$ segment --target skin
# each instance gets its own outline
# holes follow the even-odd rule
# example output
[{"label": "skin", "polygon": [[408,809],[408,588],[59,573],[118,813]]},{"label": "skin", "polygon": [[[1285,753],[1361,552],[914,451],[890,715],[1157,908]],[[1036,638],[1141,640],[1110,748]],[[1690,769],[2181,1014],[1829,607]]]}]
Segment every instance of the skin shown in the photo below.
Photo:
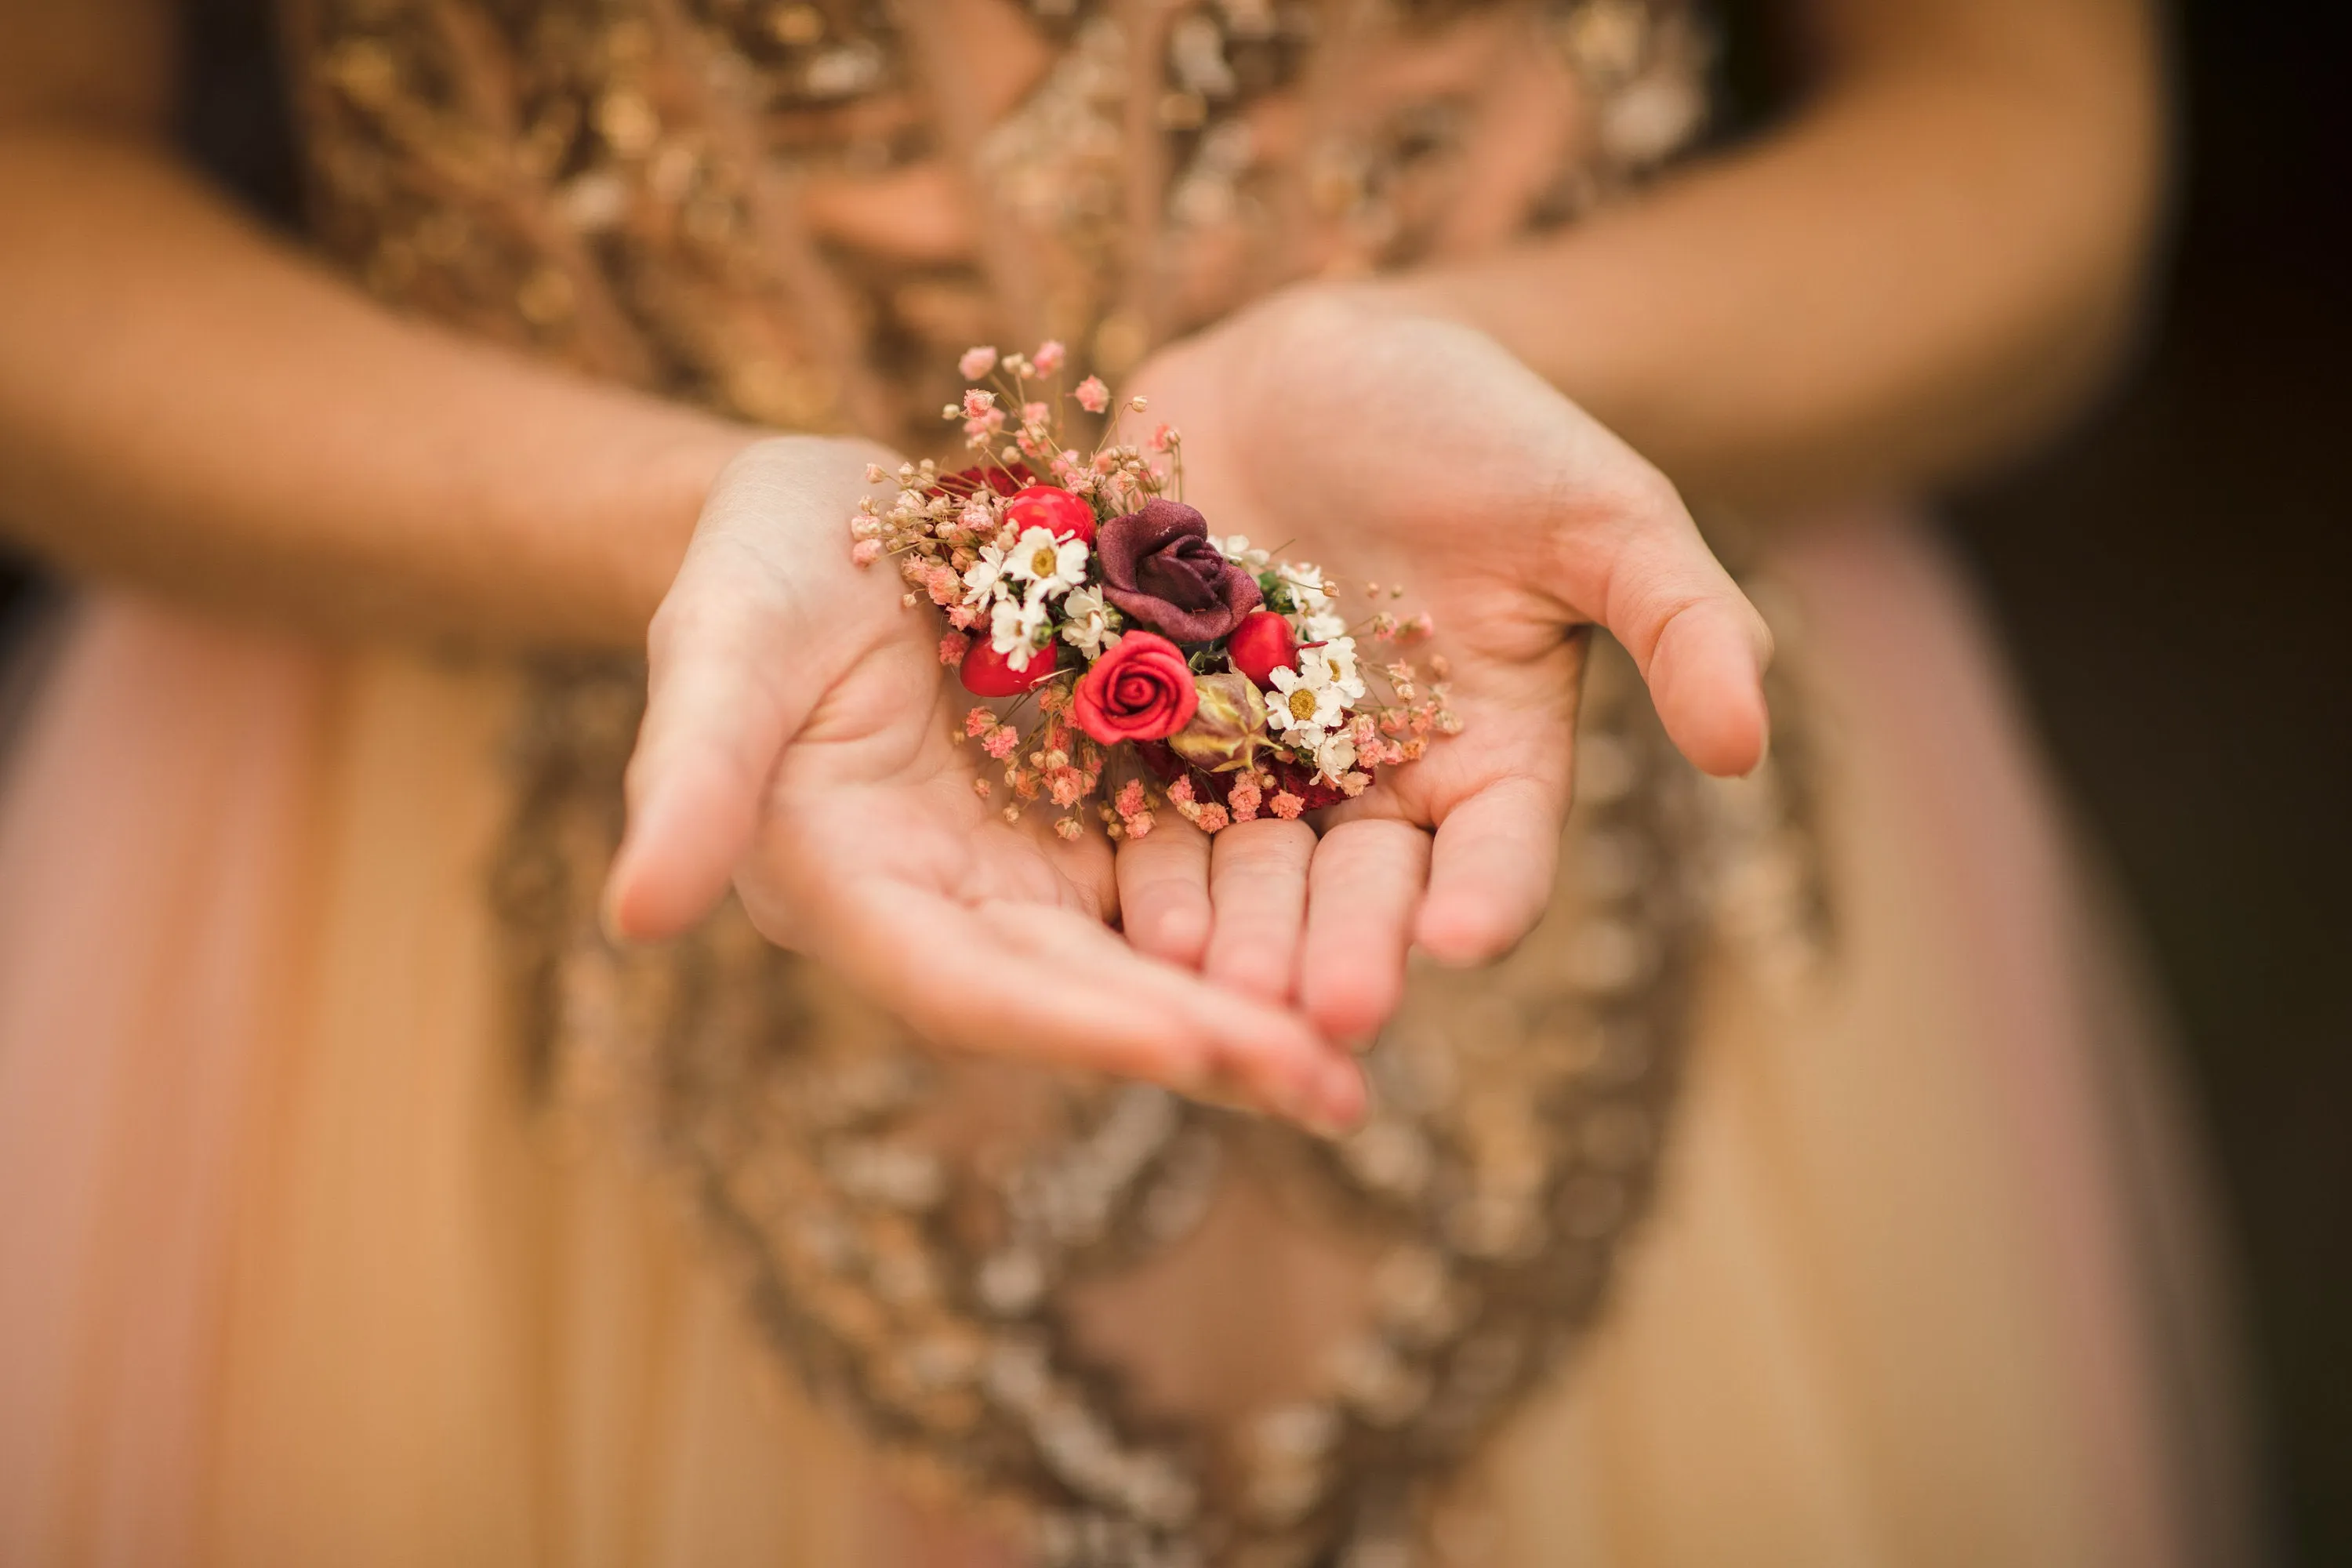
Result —
[{"label": "skin", "polygon": [[[164,146],[172,16],[159,0],[0,1],[0,531],[67,571],[312,628],[521,647],[650,647],[655,687],[609,903],[615,930],[648,941],[685,928],[732,881],[768,933],[834,963],[951,1043],[1132,1072],[1339,1125],[1356,1114],[1361,1088],[1324,1042],[1365,1036],[1393,1004],[1410,943],[1468,963],[1523,932],[1567,795],[1579,627],[1604,623],[1635,648],[1678,744],[1714,772],[1749,767],[1764,743],[1755,623],[1694,543],[1676,493],[1772,509],[1913,487],[2011,452],[2081,401],[2127,333],[2161,177],[2155,42],[2141,0],[1822,0],[1808,9],[1820,73],[1805,110],[1786,128],[1566,236],[1391,280],[1300,290],[1260,308],[1256,347],[1234,325],[1171,349],[1136,380],[1187,433],[1187,480],[1223,529],[1284,541],[1299,531],[1239,521],[1310,462],[1364,505],[1323,507],[1295,552],[1412,588],[1454,643],[1465,734],[1323,826],[1268,825],[1121,859],[1005,827],[970,795],[966,749],[940,750],[949,691],[929,653],[933,629],[840,560],[840,526],[870,453],[854,445],[762,434],[562,374],[383,311],[232,214]],[[1443,438],[1375,452],[1345,432],[1398,417],[1328,392],[1410,360],[1418,408],[1452,407]],[[1129,1038],[1101,1035],[1140,994],[1161,1021]],[[1096,965],[1104,994],[1071,999],[1055,984]],[[1480,453],[1488,490],[1468,506],[1459,479]],[[1101,929],[1124,897],[1130,949]],[[1201,389],[1236,377],[1221,412]]]},{"label": "skin", "polygon": [[[1438,741],[1419,763],[1381,771],[1371,791],[1325,814],[1320,841],[1301,822],[1252,821],[1204,837],[1183,824],[1121,848],[1121,881],[1130,940],[1248,994],[1300,1002],[1318,1025],[1340,1039],[1367,1039],[1398,1004],[1409,947],[1457,965],[1491,962],[1528,931],[1546,906],[1572,776],[1571,744],[1586,626],[1605,625],[1636,658],[1670,735],[1696,765],[1715,773],[1744,773],[1762,758],[1768,725],[1760,679],[1771,647],[1763,622],[1707,550],[1673,488],[1654,468],[1480,331],[1372,300],[1310,289],[1272,300],[1145,370],[1150,413],[1184,429],[1186,495],[1223,529],[1285,546],[1286,556],[1348,563],[1349,580],[1410,584],[1409,607],[1429,610],[1442,631],[1434,643],[1401,651],[1447,656],[1461,734]],[[1366,663],[1394,657],[1367,637],[1358,643]],[[1351,621],[1370,611],[1359,592],[1340,599]]]}]

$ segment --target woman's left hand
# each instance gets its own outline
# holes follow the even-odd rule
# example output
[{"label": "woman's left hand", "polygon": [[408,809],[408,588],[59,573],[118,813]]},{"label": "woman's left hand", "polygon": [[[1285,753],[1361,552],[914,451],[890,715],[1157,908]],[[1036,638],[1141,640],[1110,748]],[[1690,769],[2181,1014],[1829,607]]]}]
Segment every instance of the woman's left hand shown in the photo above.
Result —
[{"label": "woman's left hand", "polygon": [[693,542],[650,631],[648,707],[628,774],[630,825],[611,876],[606,915],[616,935],[644,941],[673,936],[698,921],[731,882],[754,926],[772,941],[820,960],[935,1044],[1040,1065],[1117,1074],[1242,1101],[1323,1127],[1347,1126],[1361,1113],[1362,1085],[1353,1065],[1286,1006],[1244,995],[1136,951],[1105,925],[1118,911],[1109,844],[1097,835],[1065,843],[1036,812],[1010,824],[980,789],[979,753],[953,740],[959,710],[930,612],[902,605],[898,574],[853,565],[847,525],[871,451],[820,437],[781,437],[748,447],[713,486]]},{"label": "woman's left hand", "polygon": [[[1445,655],[1461,734],[1433,742],[1421,762],[1380,769],[1372,789],[1322,814],[1319,835],[1302,822],[1259,819],[1206,836],[1179,820],[1120,848],[1118,871],[1126,933],[1139,947],[1270,1001],[1296,1000],[1325,1035],[1364,1041],[1400,1002],[1410,947],[1455,965],[1493,961],[1526,934],[1547,906],[1571,784],[1572,742],[1586,627],[1605,626],[1634,657],[1671,738],[1693,763],[1713,774],[1743,774],[1762,759],[1769,726],[1760,679],[1771,648],[1765,625],[1707,549],[1673,487],[1653,466],[1481,332],[1350,293],[1308,287],[1280,297],[1154,358],[1129,388],[1182,433],[1184,497],[1219,534],[1241,533],[1286,558],[1316,562],[1368,616],[1364,582],[1406,588],[1395,607],[1432,614],[1436,636],[1412,651]],[[1361,655],[1377,663],[1382,645],[1364,640]]]}]

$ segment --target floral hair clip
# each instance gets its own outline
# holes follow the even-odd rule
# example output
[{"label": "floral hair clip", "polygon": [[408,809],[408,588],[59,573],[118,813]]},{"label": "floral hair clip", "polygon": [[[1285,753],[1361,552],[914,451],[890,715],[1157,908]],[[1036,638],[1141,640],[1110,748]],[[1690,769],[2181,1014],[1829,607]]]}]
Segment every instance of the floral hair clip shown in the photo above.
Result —
[{"label": "floral hair clip", "polygon": [[1093,375],[1061,395],[1064,345],[1048,341],[1029,356],[974,347],[958,363],[971,388],[942,417],[959,422],[980,465],[946,474],[931,460],[899,467],[895,501],[864,500],[851,525],[853,559],[862,566],[895,555],[912,606],[926,594],[950,622],[939,653],[973,695],[1011,703],[971,708],[962,731],[1004,766],[1008,822],[1042,796],[1061,813],[1055,831],[1076,839],[1091,799],[1112,838],[1144,837],[1164,805],[1209,833],[1266,813],[1286,818],[1362,794],[1379,768],[1417,761],[1432,737],[1461,729],[1446,703],[1443,659],[1431,659],[1433,684],[1393,647],[1427,636],[1431,620],[1377,609],[1353,626],[1337,609],[1340,590],[1314,564],[1276,560],[1241,536],[1215,537],[1202,514],[1181,501],[1182,438],[1164,423],[1140,446],[1116,442],[1119,413],[1147,411],[1139,396],[1114,414],[1090,456],[1066,444],[1061,405],[1074,400],[1091,416],[1110,412],[1108,389]]}]

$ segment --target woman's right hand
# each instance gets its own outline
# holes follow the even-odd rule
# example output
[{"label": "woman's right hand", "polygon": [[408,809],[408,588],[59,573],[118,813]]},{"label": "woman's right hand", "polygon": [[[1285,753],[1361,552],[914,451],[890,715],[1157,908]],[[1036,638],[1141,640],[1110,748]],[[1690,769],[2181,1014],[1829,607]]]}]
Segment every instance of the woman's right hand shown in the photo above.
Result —
[{"label": "woman's right hand", "polygon": [[1110,844],[1097,833],[1064,843],[1034,812],[1011,825],[978,789],[978,752],[954,741],[955,695],[939,658],[935,618],[903,606],[896,574],[850,563],[847,521],[866,492],[866,466],[896,458],[863,443],[782,437],[749,447],[715,483],[682,566],[649,631],[649,704],[628,774],[629,825],[606,891],[608,923],[624,940],[654,941],[680,933],[708,912],[732,880],[754,924],[772,941],[828,963],[933,1042],[1232,1097],[1325,1129],[1351,1125],[1362,1113],[1363,1083],[1349,1059],[1292,1012],[1233,993],[1134,950],[1106,926],[1118,906]]}]

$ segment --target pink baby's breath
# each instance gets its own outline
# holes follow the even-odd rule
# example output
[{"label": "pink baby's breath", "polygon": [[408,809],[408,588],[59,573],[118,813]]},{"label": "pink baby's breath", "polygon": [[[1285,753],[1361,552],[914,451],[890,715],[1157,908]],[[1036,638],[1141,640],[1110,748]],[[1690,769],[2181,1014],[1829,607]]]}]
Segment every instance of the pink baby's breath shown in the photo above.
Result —
[{"label": "pink baby's breath", "polygon": [[1099,415],[1108,407],[1109,393],[1108,386],[1097,377],[1090,375],[1075,389],[1075,395],[1081,406],[1088,412]]},{"label": "pink baby's breath", "polygon": [[939,661],[944,666],[955,666],[960,664],[971,647],[971,638],[961,632],[951,631],[941,637],[938,649]]},{"label": "pink baby's breath", "polygon": [[872,540],[864,540],[854,544],[851,552],[852,563],[861,567],[868,566],[880,557],[883,548],[879,541]]},{"label": "pink baby's breath", "polygon": [[1034,368],[1042,375],[1050,375],[1060,370],[1064,363],[1066,352],[1064,343],[1055,340],[1049,340],[1040,344],[1032,358]]},{"label": "pink baby's breath", "polygon": [[1305,805],[1304,798],[1287,790],[1276,792],[1267,804],[1276,816],[1285,820],[1295,820],[1301,815]]},{"label": "pink baby's breath", "polygon": [[979,346],[967,350],[958,362],[959,371],[966,380],[975,380],[987,374],[997,364],[998,352],[993,346]]}]

